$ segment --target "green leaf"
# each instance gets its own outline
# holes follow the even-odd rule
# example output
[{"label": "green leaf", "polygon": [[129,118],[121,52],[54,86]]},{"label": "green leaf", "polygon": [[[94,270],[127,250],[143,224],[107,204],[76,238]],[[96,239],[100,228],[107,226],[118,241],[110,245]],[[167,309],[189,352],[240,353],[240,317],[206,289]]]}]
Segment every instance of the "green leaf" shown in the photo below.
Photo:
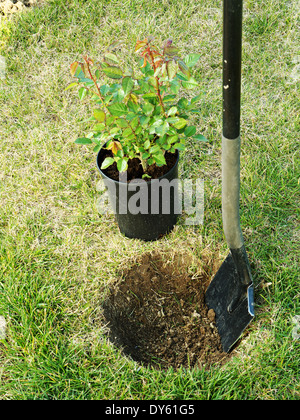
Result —
[{"label": "green leaf", "polygon": [[100,140],[102,136],[96,135],[92,132],[88,134],[87,137],[91,139],[94,142],[92,143],[98,144],[96,145],[102,144],[101,140]]},{"label": "green leaf", "polygon": [[128,121],[132,121],[135,117],[136,119],[136,113],[134,112],[128,112],[127,117],[126,115],[126,120]]},{"label": "green leaf", "polygon": [[194,104],[198,102],[203,96],[204,95],[200,94],[196,96],[191,99],[191,104]]},{"label": "green leaf", "polygon": [[101,78],[101,74],[99,69],[98,68],[95,72],[95,75],[97,79],[100,79]]},{"label": "green leaf", "polygon": [[118,102],[119,103],[124,101],[122,100],[126,97],[125,96],[124,92],[122,88],[121,87],[118,91],[113,94],[114,100],[114,102]]},{"label": "green leaf", "polygon": [[142,67],[144,62],[144,61],[143,57],[140,61],[140,63],[141,69],[140,69],[142,72],[143,73],[147,76],[152,76],[154,73],[154,71],[151,66],[147,61],[147,63],[145,67]]},{"label": "green leaf", "polygon": [[94,85],[93,79],[92,81],[90,78],[83,77],[85,78],[81,78],[80,81],[82,83],[86,84],[88,86]]},{"label": "green leaf", "polygon": [[116,134],[120,131],[120,128],[118,127],[112,127],[109,132],[110,134],[110,135],[114,136]]},{"label": "green leaf", "polygon": [[173,102],[176,97],[176,95],[167,95],[163,97],[163,101],[164,103],[167,102]]},{"label": "green leaf", "polygon": [[170,117],[165,120],[170,124],[173,124],[179,121],[179,117]]},{"label": "green leaf", "polygon": [[148,159],[150,156],[151,155],[147,152],[146,152],[142,154],[142,159]]},{"label": "green leaf", "polygon": [[125,172],[127,170],[128,166],[127,161],[124,159],[120,159],[120,161],[119,159],[117,163],[117,167],[119,171],[120,172]]},{"label": "green leaf", "polygon": [[166,143],[167,135],[168,134],[164,134],[161,136],[157,139],[156,138],[156,143],[161,146]]},{"label": "green leaf", "polygon": [[180,89],[180,83],[176,80],[172,80],[170,83],[170,91],[174,94],[178,94],[178,93]]},{"label": "green leaf", "polygon": [[101,150],[102,145],[100,144],[98,144],[94,147],[93,152],[97,152],[95,153],[99,152],[100,148]]},{"label": "green leaf", "polygon": [[79,99],[82,100],[84,99],[87,94],[87,89],[84,87],[80,87],[79,92],[78,90]]},{"label": "green leaf", "polygon": [[171,80],[175,77],[178,69],[178,65],[176,61],[172,60],[167,62],[167,70],[168,78]]},{"label": "green leaf", "polygon": [[85,75],[81,67],[82,66],[78,66],[75,72],[74,77],[78,78],[79,79],[85,78]]},{"label": "green leaf", "polygon": [[157,79],[153,76],[149,76],[148,81],[148,83],[156,89],[159,87],[159,83]]},{"label": "green leaf", "polygon": [[122,128],[124,128],[128,127],[128,122],[124,119],[117,119],[115,122],[116,125]]},{"label": "green leaf", "polygon": [[201,112],[201,110],[199,109],[188,109],[188,111],[192,113],[196,113],[200,114]]},{"label": "green leaf", "polygon": [[179,137],[177,136],[179,135],[172,135],[174,136],[169,136],[167,141],[168,141],[169,144],[176,143]]},{"label": "green leaf", "polygon": [[135,130],[135,134],[137,135],[141,133],[143,130],[142,126],[139,125]]},{"label": "green leaf", "polygon": [[147,99],[156,98],[157,96],[158,95],[154,92],[152,93],[147,93],[143,95],[143,99]]},{"label": "green leaf", "polygon": [[145,149],[149,149],[150,145],[150,143],[149,139],[144,142],[144,147]]},{"label": "green leaf", "polygon": [[174,116],[178,111],[178,110],[176,106],[171,107],[167,112],[167,115],[170,116]]},{"label": "green leaf", "polygon": [[196,132],[196,127],[192,126],[189,126],[185,128],[184,135],[187,137],[193,136]]},{"label": "green leaf", "polygon": [[116,156],[122,158],[124,157],[124,151],[121,149],[117,151]]},{"label": "green leaf", "polygon": [[194,78],[191,78],[187,81],[182,81],[182,86],[187,89],[192,89],[200,85],[198,83]]},{"label": "green leaf", "polygon": [[183,109],[187,109],[188,105],[188,101],[187,98],[181,98],[178,102],[177,106]]},{"label": "green leaf", "polygon": [[126,96],[130,93],[134,86],[134,82],[131,77],[125,77],[122,81],[122,87],[124,91],[124,95]]},{"label": "green leaf", "polygon": [[96,118],[98,122],[102,123],[105,119],[106,116],[104,111],[103,111],[99,109],[95,109],[93,112],[94,117]]},{"label": "green leaf", "polygon": [[174,123],[173,126],[177,129],[182,129],[187,123],[187,121],[185,119],[181,118],[180,118],[178,122]]},{"label": "green leaf", "polygon": [[201,55],[196,53],[192,53],[188,55],[184,58],[184,60],[185,64],[189,67],[193,67],[198,61],[200,59]]},{"label": "green leaf", "polygon": [[142,108],[143,112],[148,116],[152,114],[154,110],[154,106],[151,104],[149,103],[147,103],[143,105]]},{"label": "green leaf", "polygon": [[110,65],[119,64],[119,61],[116,55],[112,53],[108,52],[106,53],[105,53],[104,57],[104,61],[108,64]]},{"label": "green leaf", "polygon": [[128,114],[129,111],[126,105],[122,103],[115,103],[108,107],[109,112],[114,116],[123,116],[127,114]]},{"label": "green leaf", "polygon": [[78,83],[76,82],[74,82],[70,84],[63,90],[66,91],[71,88],[78,85]]},{"label": "green leaf", "polygon": [[77,138],[75,141],[76,144],[83,144],[81,145],[91,144],[93,143],[91,139],[84,137],[80,138]]},{"label": "green leaf", "polygon": [[105,169],[110,166],[114,163],[114,159],[111,157],[107,157],[107,159],[106,157],[102,163],[101,168],[101,169]]},{"label": "green leaf", "polygon": [[196,140],[205,142],[209,140],[207,139],[202,135],[196,135],[192,137]]},{"label": "green leaf", "polygon": [[102,68],[103,72],[110,78],[115,79],[120,79],[123,77],[123,73],[122,71],[119,67],[113,66],[110,66]]},{"label": "green leaf", "polygon": [[131,127],[127,127],[129,128],[125,128],[125,129],[122,134],[123,134],[124,137],[126,137],[132,134],[133,133],[133,129],[132,131]]},{"label": "green leaf", "polygon": [[153,158],[157,165],[160,166],[166,165],[166,161],[164,155],[162,153],[158,153],[158,154],[153,155]]},{"label": "green leaf", "polygon": [[99,124],[95,124],[93,128],[94,131],[101,131],[105,128],[105,124],[103,123],[97,123]]},{"label": "green leaf", "polygon": [[106,119],[106,123],[108,127],[109,126],[115,121],[115,117],[112,115],[107,115]]},{"label": "green leaf", "polygon": [[189,78],[190,76],[190,72],[189,68],[185,62],[181,60],[179,60],[178,63],[179,68],[182,73]]},{"label": "green leaf", "polygon": [[160,152],[160,148],[159,145],[155,145],[151,147],[149,151],[152,155],[153,154]]},{"label": "green leaf", "polygon": [[177,143],[173,145],[174,149],[179,149],[177,150],[181,151],[185,150],[185,145],[181,143]]},{"label": "green leaf", "polygon": [[139,106],[138,104],[131,100],[130,99],[127,103],[128,108],[134,113],[138,112]]},{"label": "green leaf", "polygon": [[[103,99],[105,104],[109,104],[109,103],[113,97],[113,95],[106,95],[108,96],[104,96]],[[102,103],[102,101],[100,102],[99,100],[98,103]]]},{"label": "green leaf", "polygon": [[168,122],[164,121],[163,124],[162,124],[157,127],[156,127],[155,131],[159,136],[163,136],[167,131],[169,127],[169,126]]},{"label": "green leaf", "polygon": [[134,117],[130,122],[130,126],[135,130],[139,124],[139,117],[138,115]]},{"label": "green leaf", "polygon": [[162,145],[162,148],[167,151],[171,148],[171,144],[167,143],[166,143]]},{"label": "green leaf", "polygon": [[176,128],[171,125],[168,130],[167,133],[169,136],[177,135],[177,131]]},{"label": "green leaf", "polygon": [[103,96],[106,96],[110,91],[110,86],[106,85],[102,85],[100,88],[100,91]]},{"label": "green leaf", "polygon": [[129,141],[134,140],[135,136],[135,135],[133,132],[132,134],[127,136],[126,139],[127,140]]},{"label": "green leaf", "polygon": [[163,120],[161,119],[156,120],[149,128],[148,127],[149,131],[150,134],[154,134],[157,127],[163,124]]},{"label": "green leaf", "polygon": [[140,119],[140,123],[142,126],[146,126],[149,122],[150,121],[150,117],[145,115],[142,115],[138,118]]}]

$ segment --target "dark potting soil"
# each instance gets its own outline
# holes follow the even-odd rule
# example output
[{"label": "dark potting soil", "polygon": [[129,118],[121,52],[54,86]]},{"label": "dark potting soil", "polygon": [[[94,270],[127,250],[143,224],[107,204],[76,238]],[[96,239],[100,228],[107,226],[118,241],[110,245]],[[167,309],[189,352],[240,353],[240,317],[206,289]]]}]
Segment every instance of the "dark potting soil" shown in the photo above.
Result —
[{"label": "dark potting soil", "polygon": [[[167,164],[160,167],[153,163],[148,169],[148,174],[151,178],[145,178],[146,181],[150,181],[152,179],[157,179],[169,172],[175,164],[178,156],[174,153],[165,152],[165,157]],[[128,169],[126,174],[128,182],[134,179],[141,179],[144,174],[140,159],[136,158],[128,160]],[[117,181],[122,180],[122,174],[120,177],[120,173],[118,170],[115,161],[112,165],[102,171],[105,175]],[[113,157],[111,150],[105,150],[103,154],[103,160],[107,157]]]},{"label": "dark potting soil", "polygon": [[177,368],[181,366],[188,368],[196,367],[208,369],[213,364],[221,364],[227,361],[230,356],[222,351],[221,341],[215,323],[215,315],[213,310],[208,310],[204,300],[204,294],[210,280],[205,273],[197,277],[188,273],[187,266],[184,266],[185,257],[181,258],[179,264],[176,264],[176,255],[167,261],[158,254],[146,253],[139,258],[132,267],[123,270],[122,279],[110,289],[110,293],[103,305],[105,318],[108,323],[110,340],[136,361],[146,365],[164,368],[172,367]]}]

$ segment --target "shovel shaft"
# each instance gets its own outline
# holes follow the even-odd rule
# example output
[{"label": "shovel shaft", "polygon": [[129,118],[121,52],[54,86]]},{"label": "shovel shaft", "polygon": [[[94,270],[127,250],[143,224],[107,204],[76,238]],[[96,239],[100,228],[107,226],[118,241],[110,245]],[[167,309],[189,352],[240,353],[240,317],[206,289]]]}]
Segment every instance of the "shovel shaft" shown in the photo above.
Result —
[{"label": "shovel shaft", "polygon": [[230,249],[237,275],[236,276],[237,281],[234,289],[232,293],[232,298],[228,308],[229,312],[233,312],[244,298],[248,288],[252,283],[250,268],[244,245],[243,237],[240,225],[239,205],[240,189],[240,112],[241,78],[242,34],[242,16],[243,0],[224,0],[223,43],[223,127],[222,150],[222,209],[223,227],[227,243]]},{"label": "shovel shaft", "polygon": [[208,308],[215,310],[218,331],[220,335],[224,351],[228,352],[254,317],[254,308],[253,285],[248,257],[245,248],[240,224],[239,207],[240,185],[240,106],[241,72],[242,22],[242,0],[223,0],[224,4],[223,37],[223,126],[222,149],[222,209],[223,227],[226,239],[230,252],[207,289],[205,297]]},{"label": "shovel shaft", "polygon": [[242,37],[242,8],[243,4],[242,0],[224,0],[223,39],[223,128],[222,151],[222,208],[223,226],[226,240],[230,249],[237,249],[243,247],[243,238],[240,226],[239,207],[240,183],[240,101],[241,79],[241,59]]},{"label": "shovel shaft", "polygon": [[243,247],[243,237],[240,225],[239,206],[240,184],[240,137],[233,139],[228,139],[223,136],[222,143],[222,209],[223,229],[227,243],[230,249],[237,249]]},{"label": "shovel shaft", "polygon": [[224,4],[223,35],[223,136],[228,139],[236,139],[240,134],[240,102],[241,80],[242,29],[242,16],[243,0],[224,0]]},{"label": "shovel shaft", "polygon": [[224,4],[223,37],[223,126],[222,149],[222,209],[223,227],[226,239],[230,252],[222,264],[206,291],[205,298],[208,307],[216,312],[216,320],[218,331],[220,335],[224,352],[228,352],[254,317],[254,309],[253,286],[249,262],[245,248],[240,224],[239,207],[240,185],[240,106],[241,72],[242,22],[242,0],[223,0]]}]

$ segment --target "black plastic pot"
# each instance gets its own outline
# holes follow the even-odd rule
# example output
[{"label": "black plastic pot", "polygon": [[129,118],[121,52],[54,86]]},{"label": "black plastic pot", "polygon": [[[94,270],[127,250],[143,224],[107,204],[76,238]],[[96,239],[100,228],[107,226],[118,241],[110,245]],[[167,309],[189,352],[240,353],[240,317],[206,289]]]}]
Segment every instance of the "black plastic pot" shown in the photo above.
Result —
[{"label": "black plastic pot", "polygon": [[105,149],[101,149],[98,154],[97,159],[97,165],[105,185],[108,191],[110,201],[121,233],[127,237],[141,239],[147,241],[156,240],[172,230],[177,221],[178,216],[181,212],[180,201],[178,191],[178,167],[179,155],[178,150],[176,163],[168,173],[158,179],[147,181],[143,179],[136,179],[129,182],[120,181],[116,181],[106,176],[100,168],[104,158]]}]

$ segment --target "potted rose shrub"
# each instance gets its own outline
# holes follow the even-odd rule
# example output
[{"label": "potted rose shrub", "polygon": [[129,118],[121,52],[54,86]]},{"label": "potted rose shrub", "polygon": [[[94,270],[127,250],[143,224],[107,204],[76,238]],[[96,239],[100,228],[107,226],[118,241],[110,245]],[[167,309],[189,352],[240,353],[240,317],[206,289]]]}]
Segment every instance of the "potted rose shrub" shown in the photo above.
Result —
[{"label": "potted rose shrub", "polygon": [[135,50],[141,57],[140,70],[138,74],[134,69],[122,69],[118,58],[114,51],[115,45],[109,48],[100,61],[96,62],[87,56],[83,57],[83,62],[76,61],[70,65],[71,75],[78,80],[67,87],[79,86],[78,96],[82,101],[88,94],[95,105],[93,113],[89,120],[93,123],[92,129],[86,136],[78,138],[74,143],[81,144],[94,144],[94,152],[98,152],[97,165],[107,188],[120,230],[124,234],[129,237],[153,241],[172,229],[180,212],[177,184],[179,151],[184,150],[186,138],[192,137],[196,140],[206,140],[203,136],[196,133],[196,127],[188,124],[188,115],[199,111],[194,107],[203,95],[198,95],[189,100],[179,95],[181,88],[193,89],[199,85],[191,75],[191,68],[199,61],[200,55],[192,53],[181,59],[178,48],[174,46],[171,39],[166,40],[160,48],[155,44],[153,36],[136,42]]}]

